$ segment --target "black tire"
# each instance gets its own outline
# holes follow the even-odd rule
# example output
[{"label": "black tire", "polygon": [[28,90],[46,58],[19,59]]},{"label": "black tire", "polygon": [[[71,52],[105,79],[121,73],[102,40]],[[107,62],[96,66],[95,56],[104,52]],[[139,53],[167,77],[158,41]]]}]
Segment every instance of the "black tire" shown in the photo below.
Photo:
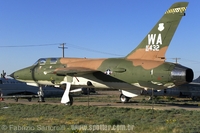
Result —
[{"label": "black tire", "polygon": [[28,101],[31,102],[32,100],[32,98],[28,98]]},{"label": "black tire", "polygon": [[15,98],[15,101],[18,102],[18,98]]},{"label": "black tire", "polygon": [[69,97],[69,99],[70,101],[64,105],[69,105],[69,106],[73,105],[73,98],[70,94]]},{"label": "black tire", "polygon": [[120,100],[122,103],[126,103],[129,102],[130,98],[125,96],[126,95],[121,94],[120,96]]}]

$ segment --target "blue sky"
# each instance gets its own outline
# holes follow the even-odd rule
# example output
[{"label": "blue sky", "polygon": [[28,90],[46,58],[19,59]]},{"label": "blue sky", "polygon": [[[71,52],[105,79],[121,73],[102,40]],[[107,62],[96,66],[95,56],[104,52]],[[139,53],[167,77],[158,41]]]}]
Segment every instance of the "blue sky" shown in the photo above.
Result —
[{"label": "blue sky", "polygon": [[[70,57],[105,58],[103,57],[118,57],[127,55],[130,51],[136,47],[166,11],[177,0],[166,0],[164,1],[158,0],[80,0],[1,0],[0,3],[0,55],[1,59],[0,66],[0,71],[5,70],[9,74],[17,70],[31,65],[38,59],[42,57],[62,57],[62,50],[58,48],[60,43],[66,43],[65,56]],[[176,32],[169,48],[166,54],[167,61],[174,62],[173,58],[180,58],[179,63],[193,69],[195,73],[195,78],[200,75],[200,60],[199,56],[200,50],[200,7],[199,9],[200,1],[198,0],[188,0],[189,5],[186,11],[186,17],[183,18]],[[25,45],[36,45],[35,47],[2,47],[5,46],[23,46]],[[53,44],[46,46],[37,46],[44,44]]]}]

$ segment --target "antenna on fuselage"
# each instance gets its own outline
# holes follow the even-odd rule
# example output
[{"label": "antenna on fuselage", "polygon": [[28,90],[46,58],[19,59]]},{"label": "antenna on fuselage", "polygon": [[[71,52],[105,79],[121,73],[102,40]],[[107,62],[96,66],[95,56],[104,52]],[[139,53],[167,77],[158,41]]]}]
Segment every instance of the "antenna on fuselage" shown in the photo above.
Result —
[{"label": "antenna on fuselage", "polygon": [[62,54],[63,52],[62,56],[64,59],[64,49],[67,49],[67,47],[65,47],[66,43],[61,43],[63,44],[59,44],[62,46],[57,48],[62,48]]}]

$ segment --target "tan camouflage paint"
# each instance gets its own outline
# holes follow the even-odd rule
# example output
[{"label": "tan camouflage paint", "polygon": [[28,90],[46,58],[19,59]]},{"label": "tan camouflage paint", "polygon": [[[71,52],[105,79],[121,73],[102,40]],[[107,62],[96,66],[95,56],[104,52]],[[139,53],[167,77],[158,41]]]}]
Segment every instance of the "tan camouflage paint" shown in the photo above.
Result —
[{"label": "tan camouflage paint", "polygon": [[59,61],[63,64],[67,64],[67,67],[78,68],[82,67],[85,68],[91,69],[93,70],[97,70],[98,68],[102,63],[105,59],[79,59],[81,60],[77,59],[79,60],[74,59],[70,59],[70,60],[69,62],[67,57],[66,59],[63,58]]}]

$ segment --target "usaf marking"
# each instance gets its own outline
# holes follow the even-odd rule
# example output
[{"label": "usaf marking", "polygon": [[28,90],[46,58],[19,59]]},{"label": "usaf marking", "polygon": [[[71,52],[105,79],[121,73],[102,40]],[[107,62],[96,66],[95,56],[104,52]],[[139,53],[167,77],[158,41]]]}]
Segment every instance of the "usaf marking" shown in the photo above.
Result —
[{"label": "usaf marking", "polygon": [[[160,33],[158,34],[148,34],[148,45],[146,45],[146,49],[144,50],[149,51],[159,51],[160,49],[160,45],[162,45],[162,34]],[[165,26],[164,28],[164,23],[159,23],[158,28],[158,29],[160,32],[164,30]]]}]

